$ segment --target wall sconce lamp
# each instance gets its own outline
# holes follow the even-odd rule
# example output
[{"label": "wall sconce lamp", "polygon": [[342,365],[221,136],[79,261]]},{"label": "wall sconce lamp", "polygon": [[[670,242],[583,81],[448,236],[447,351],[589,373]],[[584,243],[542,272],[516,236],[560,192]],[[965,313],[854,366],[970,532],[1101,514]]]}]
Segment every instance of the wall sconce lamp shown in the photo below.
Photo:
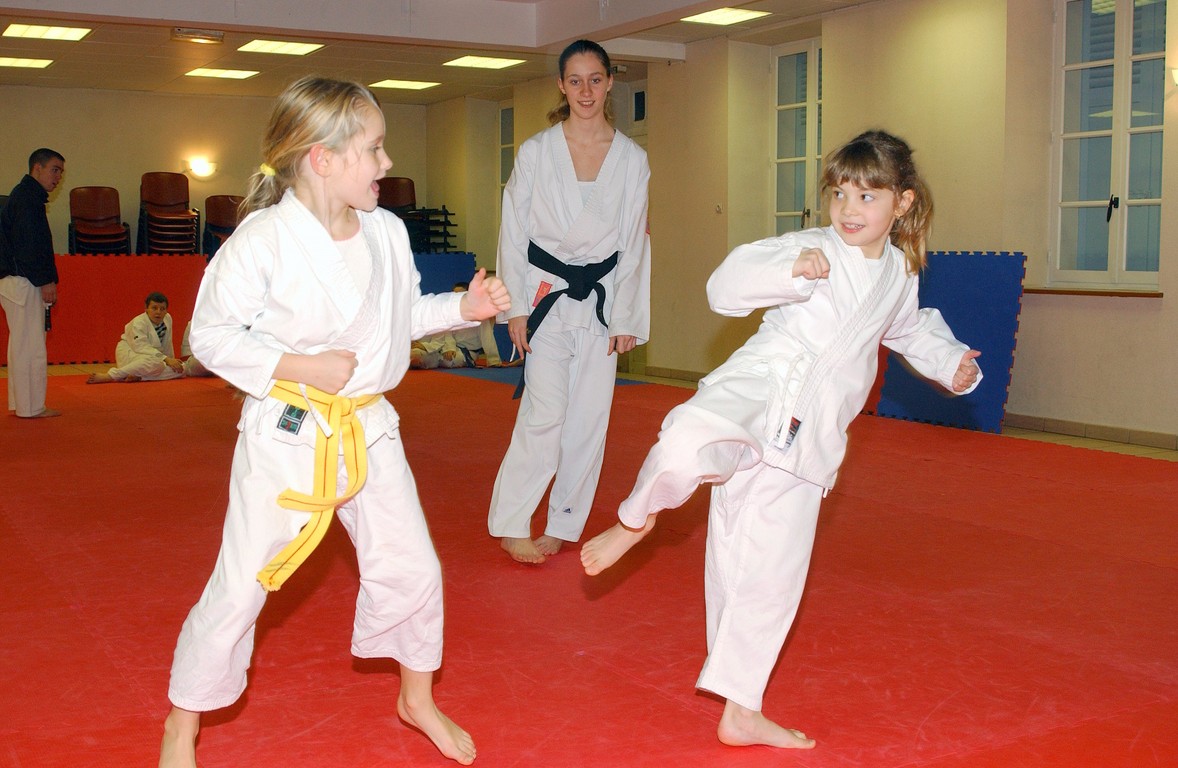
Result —
[{"label": "wall sconce lamp", "polygon": [[1172,70],[1172,76],[1176,86],[1177,84],[1178,86],[1178,68],[1176,68]]},{"label": "wall sconce lamp", "polygon": [[211,161],[205,157],[191,157],[185,163],[185,170],[193,176],[199,179],[207,179],[211,177],[216,173],[217,167],[217,163]]}]

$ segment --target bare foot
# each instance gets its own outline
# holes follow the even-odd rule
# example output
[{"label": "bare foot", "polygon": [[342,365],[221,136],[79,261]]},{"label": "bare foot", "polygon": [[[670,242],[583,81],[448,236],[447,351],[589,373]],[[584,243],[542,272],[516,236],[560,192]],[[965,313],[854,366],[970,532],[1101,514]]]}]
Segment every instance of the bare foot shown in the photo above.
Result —
[{"label": "bare foot", "polygon": [[39,412],[30,416],[23,416],[18,418],[27,418],[31,419],[59,417],[62,413],[60,411],[48,408],[44,408]]},{"label": "bare foot", "polygon": [[99,384],[114,383],[116,380],[107,373],[93,373],[88,376],[86,380],[86,384]]},{"label": "bare foot", "polygon": [[532,540],[528,538],[522,538],[502,537],[501,546],[509,555],[515,561],[528,564],[540,564],[546,561],[544,554],[540,551]]},{"label": "bare foot", "polygon": [[815,741],[806,737],[804,733],[797,730],[785,728],[768,719],[759,711],[751,710],[736,704],[729,700],[726,704],[717,732],[718,738],[722,743],[732,746],[764,745],[781,748],[812,749],[815,745]]},{"label": "bare foot", "polygon": [[195,743],[199,727],[200,717],[199,713],[173,707],[165,721],[159,764],[160,768],[196,768]]},{"label": "bare foot", "polygon": [[464,730],[458,726],[438,709],[431,698],[420,704],[410,704],[403,692],[398,698],[397,709],[399,717],[409,725],[425,734],[434,744],[444,756],[464,765],[471,765],[477,756],[472,737]]},{"label": "bare foot", "polygon": [[552,556],[559,553],[564,543],[563,540],[545,534],[538,537],[534,540],[534,545],[539,552],[545,556]]},{"label": "bare foot", "polygon": [[644,538],[654,527],[656,515],[650,514],[645,525],[641,530],[631,529],[619,523],[587,542],[581,549],[581,561],[586,573],[591,576],[598,574],[614,564],[632,547]]}]

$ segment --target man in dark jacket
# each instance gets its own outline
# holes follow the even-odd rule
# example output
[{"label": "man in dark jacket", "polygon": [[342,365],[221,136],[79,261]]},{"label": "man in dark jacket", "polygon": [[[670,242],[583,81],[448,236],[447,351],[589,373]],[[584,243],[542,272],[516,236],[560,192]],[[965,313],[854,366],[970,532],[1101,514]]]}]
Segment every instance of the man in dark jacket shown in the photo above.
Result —
[{"label": "man in dark jacket", "polygon": [[45,338],[45,309],[56,302],[58,281],[51,233],[46,212],[48,197],[60,182],[64,172],[64,158],[59,152],[41,147],[29,157],[29,171],[13,189],[0,216],[0,301],[9,327],[8,368],[8,408],[21,418],[40,418],[58,416],[60,412],[46,407],[47,357]]}]

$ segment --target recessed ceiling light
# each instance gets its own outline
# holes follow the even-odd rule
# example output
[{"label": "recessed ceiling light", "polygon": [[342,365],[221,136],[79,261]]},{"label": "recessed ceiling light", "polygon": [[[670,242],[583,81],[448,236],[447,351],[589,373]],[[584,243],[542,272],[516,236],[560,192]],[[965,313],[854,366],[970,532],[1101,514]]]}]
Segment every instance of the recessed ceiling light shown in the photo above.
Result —
[{"label": "recessed ceiling light", "polygon": [[744,10],[731,8],[721,8],[715,10],[687,17],[680,19],[681,21],[726,26],[769,15],[769,12]]},{"label": "recessed ceiling light", "polygon": [[239,51],[302,56],[313,52],[323,47],[323,44],[255,39],[236,49]]},{"label": "recessed ceiling light", "polygon": [[224,40],[224,31],[190,28],[173,27],[171,33],[171,37],[172,41],[191,42],[201,44],[221,44]]},{"label": "recessed ceiling light", "polygon": [[444,63],[444,66],[450,66],[498,70],[524,63],[526,60],[516,59],[489,57],[472,55],[468,55]]},{"label": "recessed ceiling light", "polygon": [[17,24],[9,24],[2,36],[11,37],[71,41],[76,41],[80,40],[90,33],[91,29],[87,28]]},{"label": "recessed ceiling light", "polygon": [[198,68],[185,73],[185,76],[230,79],[245,79],[257,75],[258,71],[228,69],[202,68]]},{"label": "recessed ceiling light", "polygon": [[424,90],[441,84],[436,82],[415,81],[387,79],[378,82],[370,83],[369,88],[383,88],[413,90]]},{"label": "recessed ceiling light", "polygon": [[48,59],[16,58],[7,57],[0,57],[0,67],[31,68],[45,68],[52,64],[54,60]]}]

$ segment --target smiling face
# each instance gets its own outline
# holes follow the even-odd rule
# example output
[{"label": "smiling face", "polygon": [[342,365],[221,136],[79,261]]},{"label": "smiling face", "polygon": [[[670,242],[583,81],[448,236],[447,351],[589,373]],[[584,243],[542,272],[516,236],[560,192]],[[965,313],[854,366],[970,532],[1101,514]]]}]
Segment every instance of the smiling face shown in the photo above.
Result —
[{"label": "smiling face", "polygon": [[603,62],[596,56],[590,53],[578,53],[568,58],[558,85],[569,105],[571,115],[581,119],[591,119],[603,114],[608,93],[614,81]]},{"label": "smiling face", "polygon": [[385,128],[383,114],[375,109],[365,109],[362,114],[361,129],[340,153],[333,153],[333,162],[338,164],[334,175],[336,192],[344,203],[357,210],[371,211],[375,209],[379,195],[378,182],[393,165],[384,148]]},{"label": "smiling face", "polygon": [[913,192],[907,189],[899,196],[890,190],[862,187],[853,182],[846,181],[831,188],[829,210],[832,224],[846,244],[860,247],[868,259],[879,259],[882,255],[895,219],[906,212],[913,199]]}]

